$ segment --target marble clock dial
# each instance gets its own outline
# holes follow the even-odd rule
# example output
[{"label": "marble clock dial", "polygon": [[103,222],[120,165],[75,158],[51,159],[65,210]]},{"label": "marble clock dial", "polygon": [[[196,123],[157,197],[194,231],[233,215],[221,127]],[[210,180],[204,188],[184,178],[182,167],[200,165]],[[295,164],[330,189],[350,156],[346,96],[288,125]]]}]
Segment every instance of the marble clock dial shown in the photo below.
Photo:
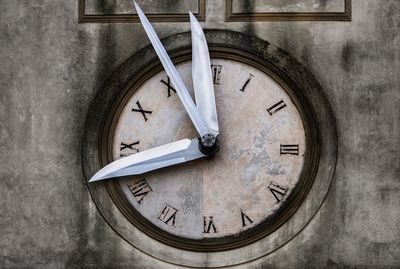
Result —
[{"label": "marble clock dial", "polygon": [[[115,179],[120,190],[120,194],[135,213],[137,218],[143,218],[154,227],[177,237],[196,240],[233,237],[267,222],[278,213],[299,183],[305,160],[306,144],[306,133],[301,114],[284,87],[268,74],[248,64],[230,59],[215,58],[211,60],[220,130],[220,151],[210,159],[202,159],[136,176]],[[143,82],[121,106],[120,112],[116,117],[111,142],[112,161],[148,149],[186,138],[195,138],[197,134],[166,73],[162,71]],[[177,69],[192,94],[191,61],[179,63]]]}]

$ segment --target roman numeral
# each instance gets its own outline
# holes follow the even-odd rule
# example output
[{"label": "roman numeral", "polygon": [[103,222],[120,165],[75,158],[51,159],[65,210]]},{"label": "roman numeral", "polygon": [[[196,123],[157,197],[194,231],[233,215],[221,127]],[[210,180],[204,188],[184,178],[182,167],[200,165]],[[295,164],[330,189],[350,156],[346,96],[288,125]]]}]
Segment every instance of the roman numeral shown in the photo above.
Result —
[{"label": "roman numeral", "polygon": [[280,154],[283,155],[289,154],[292,155],[298,155],[299,153],[299,145],[297,144],[282,145],[281,143],[280,148]]},{"label": "roman numeral", "polygon": [[178,214],[178,210],[171,206],[167,204],[166,204],[161,212],[158,217],[159,220],[172,227],[175,227],[177,212]]},{"label": "roman numeral", "polygon": [[120,149],[120,157],[124,157],[133,154],[133,151],[139,152],[139,149],[134,147],[134,146],[139,144],[140,142],[139,140],[132,143],[127,143],[121,142]]},{"label": "roman numeral", "polygon": [[209,217],[204,216],[203,218],[204,222],[204,229],[203,233],[209,233],[211,232],[216,233],[218,232],[215,225],[214,224],[213,216],[207,216]]},{"label": "roman numeral", "polygon": [[170,97],[171,95],[171,90],[175,92],[176,94],[176,92],[175,88],[172,87],[171,82],[169,76],[167,76],[167,83],[166,81],[162,79],[160,82],[167,86],[167,89],[168,93],[167,97]]},{"label": "roman numeral", "polygon": [[146,116],[146,114],[152,114],[152,111],[144,110],[141,105],[139,101],[137,101],[136,104],[138,107],[138,109],[133,108],[132,111],[135,112],[140,112],[143,116],[145,121],[147,121],[148,120]]},{"label": "roman numeral", "polygon": [[278,203],[283,200],[287,193],[288,189],[287,187],[281,186],[272,182],[271,181],[268,187],[268,188],[273,195],[277,201],[277,203]]},{"label": "roman numeral", "polygon": [[286,105],[282,99],[281,101],[280,101],[269,108],[267,109],[268,113],[272,116],[272,115],[280,110],[285,107],[286,107]]},{"label": "roman numeral", "polygon": [[211,65],[211,66],[213,81],[214,84],[220,84],[221,76],[222,66],[220,65]]},{"label": "roman numeral", "polygon": [[128,184],[128,187],[132,194],[135,198],[138,203],[141,204],[145,196],[147,196],[152,190],[150,186],[149,186],[147,182],[144,178],[137,181],[133,184]]},{"label": "roman numeral", "polygon": [[249,74],[249,76],[244,84],[241,89],[238,89],[243,92],[244,92],[251,80],[254,76],[255,75]]},{"label": "roman numeral", "polygon": [[[239,211],[241,211],[242,227],[244,227],[252,223],[254,222],[241,210]],[[248,224],[247,223],[248,221]]]}]

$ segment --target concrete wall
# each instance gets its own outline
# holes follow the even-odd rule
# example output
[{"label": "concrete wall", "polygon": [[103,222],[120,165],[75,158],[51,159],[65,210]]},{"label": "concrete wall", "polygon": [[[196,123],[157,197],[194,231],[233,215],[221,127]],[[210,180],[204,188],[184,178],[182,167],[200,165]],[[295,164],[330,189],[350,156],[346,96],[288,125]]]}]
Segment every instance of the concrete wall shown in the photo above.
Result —
[{"label": "concrete wall", "polygon": [[[81,139],[87,110],[97,90],[110,73],[136,51],[149,43],[140,24],[77,24],[77,1],[45,0],[0,0],[0,207],[0,268],[34,267],[39,268],[80,267],[177,268],[142,253],[121,239],[107,224],[97,211],[84,184],[80,155]],[[243,268],[400,268],[400,262],[400,74],[400,1],[353,0],[352,22],[225,22],[224,1],[208,0],[205,28],[227,29],[253,34],[287,51],[312,71],[323,87],[336,117],[339,143],[339,155],[334,181],[326,200],[316,216],[300,234],[285,246],[268,256],[238,267]],[[161,37],[189,30],[189,23],[158,23],[154,25]]]}]

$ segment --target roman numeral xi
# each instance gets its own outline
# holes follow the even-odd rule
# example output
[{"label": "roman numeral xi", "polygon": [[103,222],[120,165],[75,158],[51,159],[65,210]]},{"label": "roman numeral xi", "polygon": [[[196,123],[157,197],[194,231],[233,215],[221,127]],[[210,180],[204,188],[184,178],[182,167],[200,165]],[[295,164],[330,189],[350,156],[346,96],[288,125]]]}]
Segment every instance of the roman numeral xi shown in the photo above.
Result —
[{"label": "roman numeral xi", "polygon": [[167,86],[167,89],[168,93],[167,97],[170,97],[171,95],[171,90],[176,93],[176,91],[171,84],[171,82],[169,76],[167,76],[167,81],[166,81],[162,79],[161,80],[160,82],[166,86]]}]

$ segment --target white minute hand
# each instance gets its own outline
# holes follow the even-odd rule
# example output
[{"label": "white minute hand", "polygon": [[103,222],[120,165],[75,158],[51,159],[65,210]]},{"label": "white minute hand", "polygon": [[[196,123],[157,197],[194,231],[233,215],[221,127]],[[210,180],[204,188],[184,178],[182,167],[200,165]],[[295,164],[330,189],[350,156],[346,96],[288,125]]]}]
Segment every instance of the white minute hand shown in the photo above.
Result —
[{"label": "white minute hand", "polygon": [[177,93],[183,104],[185,109],[189,115],[197,131],[202,138],[205,135],[210,133],[209,129],[201,114],[199,112],[185,86],[176,69],[150,23],[138,5],[134,1],[134,4],[142,24],[157,54],[167,74],[170,78],[172,82],[176,89]]},{"label": "white minute hand", "polygon": [[200,152],[198,144],[200,140],[196,139],[191,140],[185,139],[171,143],[135,154],[115,161],[102,168],[91,178],[89,182],[99,181],[104,179],[123,176],[140,174],[165,167],[185,162],[204,157],[207,156]]}]

